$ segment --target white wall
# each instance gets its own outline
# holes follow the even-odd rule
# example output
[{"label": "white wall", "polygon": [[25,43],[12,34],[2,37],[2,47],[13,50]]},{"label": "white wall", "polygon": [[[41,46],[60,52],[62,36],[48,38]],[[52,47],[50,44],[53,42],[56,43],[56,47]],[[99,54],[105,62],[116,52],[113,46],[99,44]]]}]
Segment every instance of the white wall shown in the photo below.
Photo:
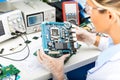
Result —
[{"label": "white wall", "polygon": [[86,0],[74,0],[81,4],[81,5],[83,8],[86,2]]}]

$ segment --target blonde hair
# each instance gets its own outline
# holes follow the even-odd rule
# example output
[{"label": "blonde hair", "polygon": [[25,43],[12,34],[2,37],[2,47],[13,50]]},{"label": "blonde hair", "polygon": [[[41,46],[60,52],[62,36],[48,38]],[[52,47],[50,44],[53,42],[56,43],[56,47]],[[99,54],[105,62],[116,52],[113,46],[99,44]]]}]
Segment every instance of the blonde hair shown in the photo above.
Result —
[{"label": "blonde hair", "polygon": [[111,11],[114,16],[115,16],[118,22],[118,19],[120,23],[120,0],[91,0],[96,6],[104,9],[107,10]]}]

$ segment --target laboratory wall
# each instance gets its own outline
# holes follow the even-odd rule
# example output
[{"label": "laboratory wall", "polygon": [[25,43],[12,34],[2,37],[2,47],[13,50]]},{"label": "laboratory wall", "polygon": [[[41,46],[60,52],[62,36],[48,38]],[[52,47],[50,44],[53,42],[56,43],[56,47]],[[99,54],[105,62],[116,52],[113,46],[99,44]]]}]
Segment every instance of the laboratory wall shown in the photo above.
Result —
[{"label": "laboratory wall", "polygon": [[0,2],[6,2],[8,0],[0,0]]}]

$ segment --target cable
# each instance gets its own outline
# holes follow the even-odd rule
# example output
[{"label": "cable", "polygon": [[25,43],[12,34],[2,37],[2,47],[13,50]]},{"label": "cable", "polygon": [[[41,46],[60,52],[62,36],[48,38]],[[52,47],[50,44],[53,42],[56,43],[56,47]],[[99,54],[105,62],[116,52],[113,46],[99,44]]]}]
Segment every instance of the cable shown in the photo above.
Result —
[{"label": "cable", "polygon": [[[29,56],[30,52],[29,46],[26,44],[27,49],[28,47],[28,52],[27,56],[26,56],[22,59],[17,59],[19,60],[15,59],[9,58],[8,57],[0,56],[1,57],[7,59],[14,61],[23,61],[24,60]],[[25,39],[23,37],[21,38]],[[24,41],[25,41],[26,40],[24,40]]]},{"label": "cable", "polygon": [[[24,47],[20,50],[15,52],[6,54],[2,54],[2,56],[6,56],[18,53],[24,50],[27,46],[26,44],[25,47]],[[1,56],[1,55],[0,54],[0,56]]]},{"label": "cable", "polygon": [[[2,55],[0,55],[0,57],[14,61],[22,61],[26,59],[30,54],[30,50],[28,44],[26,44],[26,46],[22,49],[19,51],[13,53]],[[19,60],[15,59],[14,59],[6,57],[4,57],[10,55],[20,52],[26,48],[27,47],[28,48],[28,52],[27,56],[26,56],[22,59],[17,59]],[[24,41],[25,43],[25,40],[23,36],[19,35]],[[26,39],[28,39],[26,35],[25,34]],[[17,35],[19,34],[14,33]]]},{"label": "cable", "polygon": [[[13,53],[3,54],[2,56],[8,56],[9,55],[15,54],[20,52],[23,51],[27,46],[26,44],[25,47],[24,47],[21,50],[14,52]],[[11,33],[12,35],[17,35],[17,36],[20,36],[24,41],[25,42],[25,39],[19,34],[18,33],[20,33],[20,32],[16,31],[16,33]],[[26,35],[24,35],[26,37],[27,40],[29,39],[27,37]],[[17,34],[16,33],[17,33]],[[22,33],[21,33],[22,34]]]}]

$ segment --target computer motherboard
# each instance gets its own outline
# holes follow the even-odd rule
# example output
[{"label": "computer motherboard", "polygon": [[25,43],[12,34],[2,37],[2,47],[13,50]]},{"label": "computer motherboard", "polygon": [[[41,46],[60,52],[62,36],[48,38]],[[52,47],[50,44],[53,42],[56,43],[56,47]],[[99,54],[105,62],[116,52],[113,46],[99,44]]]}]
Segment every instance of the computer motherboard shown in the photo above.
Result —
[{"label": "computer motherboard", "polygon": [[69,55],[75,54],[77,50],[80,46],[81,45],[77,44],[76,40],[74,40],[75,37],[71,34],[75,33],[73,32],[72,31],[73,28],[71,23],[67,22],[43,22],[41,25],[41,29],[42,45],[43,49],[45,53],[55,58],[61,57],[62,55],[67,54],[71,54]]}]

